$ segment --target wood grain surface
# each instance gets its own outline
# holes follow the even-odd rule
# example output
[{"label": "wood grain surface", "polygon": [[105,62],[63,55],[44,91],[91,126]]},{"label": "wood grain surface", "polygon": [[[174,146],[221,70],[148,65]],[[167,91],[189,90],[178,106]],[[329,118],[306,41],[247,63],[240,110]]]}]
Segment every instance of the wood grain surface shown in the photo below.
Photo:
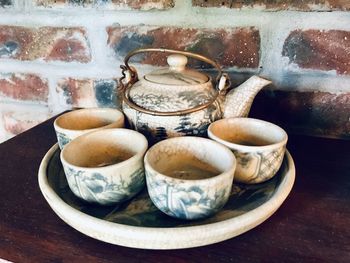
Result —
[{"label": "wood grain surface", "polygon": [[268,220],[254,229],[235,238],[209,246],[183,250],[170,250],[164,251],[133,249],[108,244],[85,236],[67,225],[52,211],[42,196],[38,186],[37,177],[38,167],[43,156],[56,141],[53,126],[52,119],[0,145],[0,258],[16,262],[181,262],[340,262],[350,262],[350,141],[346,141],[298,136],[291,136],[288,146],[296,165],[296,182],[290,195],[278,211]]}]

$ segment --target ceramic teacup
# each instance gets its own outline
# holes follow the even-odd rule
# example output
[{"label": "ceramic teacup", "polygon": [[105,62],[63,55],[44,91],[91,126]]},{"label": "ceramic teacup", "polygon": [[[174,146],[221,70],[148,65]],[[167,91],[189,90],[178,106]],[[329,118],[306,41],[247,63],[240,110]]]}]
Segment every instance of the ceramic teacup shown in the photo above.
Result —
[{"label": "ceramic teacup", "polygon": [[147,188],[152,201],[159,209],[170,216],[182,219],[197,219],[206,217],[215,213],[223,207],[227,201],[230,195],[236,163],[235,157],[229,149],[218,143],[208,139],[196,137],[176,137],[159,142],[149,149],[144,158],[145,164]]},{"label": "ceramic teacup", "polygon": [[208,136],[212,139],[223,144],[232,150],[237,159],[237,168],[235,174],[235,181],[249,184],[260,183],[272,178],[278,171],[282,163],[284,156],[288,138],[287,134],[283,129],[276,125],[266,121],[250,118],[229,118],[216,121],[211,124],[208,129]]},{"label": "ceramic teacup", "polygon": [[60,149],[62,149],[68,143],[79,136],[89,132],[95,131],[100,129],[113,128],[120,128],[124,127],[124,116],[122,112],[116,109],[104,108],[88,108],[86,109],[81,109],[72,111],[64,114],[58,117],[54,122],[54,126]]},{"label": "ceramic teacup", "polygon": [[109,205],[127,200],[131,198],[139,192],[145,186],[143,157],[148,147],[147,139],[141,134],[135,131],[121,128],[99,130],[80,136],[72,141],[63,148],[60,156],[69,186],[73,193],[80,198],[86,201],[103,205]]}]

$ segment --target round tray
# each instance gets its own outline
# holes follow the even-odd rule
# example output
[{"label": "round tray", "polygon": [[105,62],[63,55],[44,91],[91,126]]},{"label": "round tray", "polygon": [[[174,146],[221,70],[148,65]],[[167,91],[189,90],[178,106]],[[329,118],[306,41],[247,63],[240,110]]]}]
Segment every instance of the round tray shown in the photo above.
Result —
[{"label": "round tray", "polygon": [[195,247],[219,242],[241,234],[255,227],[271,216],[280,206],[291,191],[295,178],[295,169],[292,157],[287,150],[282,166],[278,173],[270,180],[262,184],[250,185],[242,185],[234,183],[230,199],[223,209],[212,217],[203,220],[185,221],[172,218],[164,214],[153,205],[149,197],[146,189],[131,200],[117,206],[106,207],[89,204],[77,198],[70,190],[59,157],[60,151],[56,143],[45,155],[40,165],[38,178],[40,188],[45,198],[51,207],[60,218],[75,229],[93,238],[114,244],[130,247],[152,249],[173,249]]}]

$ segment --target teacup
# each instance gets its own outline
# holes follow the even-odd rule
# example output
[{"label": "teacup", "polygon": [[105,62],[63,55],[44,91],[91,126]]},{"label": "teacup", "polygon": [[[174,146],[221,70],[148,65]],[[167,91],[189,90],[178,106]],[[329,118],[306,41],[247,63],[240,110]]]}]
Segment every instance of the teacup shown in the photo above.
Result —
[{"label": "teacup", "polygon": [[124,127],[124,116],[122,112],[116,109],[104,108],[89,108],[85,109],[81,109],[72,111],[64,114],[58,117],[54,122],[54,126],[60,150],[68,143],[79,136],[89,132],[95,131],[100,129],[113,128],[120,128]]},{"label": "teacup", "polygon": [[146,174],[146,180],[148,192],[153,203],[162,211],[170,216],[182,219],[197,219],[209,216],[220,210],[226,203],[230,195],[236,163],[235,157],[229,149],[218,143],[208,139],[196,137],[176,137],[159,142],[149,149],[144,158]]},{"label": "teacup", "polygon": [[260,183],[268,180],[276,174],[282,163],[284,156],[288,138],[287,134],[283,129],[276,125],[266,121],[250,118],[229,118],[216,121],[209,126],[208,131],[208,136],[212,139],[223,144],[232,150],[237,159],[237,168],[235,174],[235,181],[249,184]]},{"label": "teacup", "polygon": [[116,203],[122,202],[131,198],[141,191],[145,184],[143,158],[148,146],[147,139],[141,134],[135,131],[121,128],[99,130],[80,136],[72,141],[63,148],[60,156],[69,186],[73,193],[78,197],[86,201],[103,205],[110,205]]}]

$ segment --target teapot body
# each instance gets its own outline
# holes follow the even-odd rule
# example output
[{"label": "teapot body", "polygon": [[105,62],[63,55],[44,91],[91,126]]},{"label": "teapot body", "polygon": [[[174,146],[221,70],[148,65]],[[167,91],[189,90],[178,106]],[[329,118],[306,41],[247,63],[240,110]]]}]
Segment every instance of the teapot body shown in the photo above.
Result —
[{"label": "teapot body", "polygon": [[[163,49],[157,49],[149,48],[136,50],[129,53],[124,60],[125,64],[121,66],[123,76],[120,80],[121,93],[123,101],[122,106],[124,112],[131,127],[132,128],[142,133],[153,143],[169,137],[192,135],[195,136],[207,136],[207,127],[210,123],[223,117],[223,113],[221,105],[223,91],[226,87],[226,81],[227,75],[222,73],[220,66],[215,62],[201,55],[189,52]],[[129,66],[128,62],[131,56],[145,52],[159,52],[172,53],[167,57],[168,67],[155,70],[139,78],[135,68]],[[211,77],[201,72],[186,67],[188,57],[199,60],[212,65],[216,69],[218,74],[214,81]]]},{"label": "teapot body", "polygon": [[122,106],[127,119],[132,128],[144,134],[148,138],[150,143],[152,144],[164,139],[171,137],[184,136],[199,136],[203,137],[207,136],[207,129],[210,123],[222,118],[222,111],[220,107],[219,99],[218,99],[206,108],[191,113],[168,116],[161,116],[144,113],[130,107],[124,102]]}]

